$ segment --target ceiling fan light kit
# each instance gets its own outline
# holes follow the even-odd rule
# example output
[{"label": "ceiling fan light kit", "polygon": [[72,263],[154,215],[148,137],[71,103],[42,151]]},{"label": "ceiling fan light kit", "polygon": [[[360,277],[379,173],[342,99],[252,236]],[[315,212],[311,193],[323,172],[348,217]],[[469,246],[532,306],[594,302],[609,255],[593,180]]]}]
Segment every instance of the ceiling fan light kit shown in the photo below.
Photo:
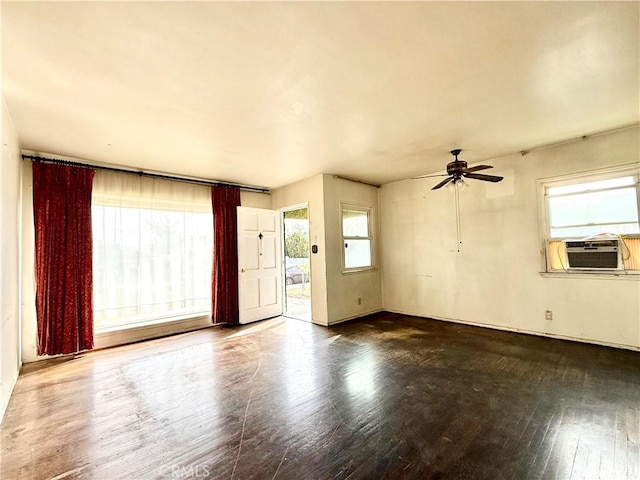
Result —
[{"label": "ceiling fan light kit", "polygon": [[457,189],[460,190],[465,190],[471,186],[461,178],[457,179],[454,179],[447,184],[447,189],[451,191],[453,191]]}]

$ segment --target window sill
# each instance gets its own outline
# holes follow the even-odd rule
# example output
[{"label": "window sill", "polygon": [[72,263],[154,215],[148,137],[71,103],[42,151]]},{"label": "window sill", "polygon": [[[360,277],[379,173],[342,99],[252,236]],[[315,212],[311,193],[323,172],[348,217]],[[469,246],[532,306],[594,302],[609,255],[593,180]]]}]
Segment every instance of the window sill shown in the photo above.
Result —
[{"label": "window sill", "polygon": [[632,272],[611,272],[607,273],[601,272],[591,272],[584,271],[580,272],[538,272],[542,277],[549,278],[566,278],[589,279],[625,280],[636,281],[640,281],[640,272],[636,271]]},{"label": "window sill", "polygon": [[188,311],[186,312],[177,314],[170,316],[159,317],[157,316],[151,316],[145,319],[140,319],[115,325],[109,325],[102,327],[95,327],[94,332],[96,334],[108,333],[125,330],[131,330],[136,328],[154,326],[165,324],[169,324],[186,320],[208,317],[211,313],[200,311]]},{"label": "window sill", "polygon": [[359,268],[346,270],[342,270],[342,274],[345,275],[349,275],[353,274],[369,272],[377,270],[377,268],[375,267],[362,267],[364,268]]},{"label": "window sill", "polygon": [[130,324],[121,326],[107,330],[96,330],[94,334],[94,349],[105,348],[180,333],[211,326],[211,320],[210,315],[204,314],[192,314],[179,317],[174,317],[169,321],[160,321]]}]

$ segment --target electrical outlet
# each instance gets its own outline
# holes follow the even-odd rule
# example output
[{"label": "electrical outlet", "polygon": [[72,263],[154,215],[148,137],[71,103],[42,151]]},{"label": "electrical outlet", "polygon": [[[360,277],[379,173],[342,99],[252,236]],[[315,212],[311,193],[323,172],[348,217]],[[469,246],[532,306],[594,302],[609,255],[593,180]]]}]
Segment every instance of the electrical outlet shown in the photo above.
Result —
[{"label": "electrical outlet", "polygon": [[362,300],[361,297],[357,297],[357,304],[360,305],[362,304]]},{"label": "electrical outlet", "polygon": [[551,310],[545,310],[545,320],[551,321],[553,319],[553,315]]}]

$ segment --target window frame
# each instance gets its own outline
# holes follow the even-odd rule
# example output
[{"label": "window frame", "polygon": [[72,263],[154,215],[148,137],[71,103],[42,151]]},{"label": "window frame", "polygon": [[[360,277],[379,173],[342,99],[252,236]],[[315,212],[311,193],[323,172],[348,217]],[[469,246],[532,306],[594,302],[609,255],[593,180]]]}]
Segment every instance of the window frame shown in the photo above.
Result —
[{"label": "window frame", "polygon": [[[354,273],[372,270],[376,268],[376,262],[374,244],[374,224],[373,219],[374,211],[374,207],[367,205],[362,205],[350,203],[345,203],[341,202],[339,213],[341,241],[341,248],[342,274]],[[371,263],[368,266],[346,267],[345,250],[344,244],[350,240],[368,240],[369,242]],[[367,217],[367,236],[345,236],[344,231],[344,224],[343,219],[344,211],[353,211],[366,213]]]},{"label": "window frame", "polygon": [[[121,321],[102,321],[100,325],[94,324],[94,334],[97,335],[155,326],[165,329],[167,325],[176,324],[187,320],[204,319],[210,320],[211,314],[210,300],[207,307],[185,307],[160,314],[158,312],[138,313],[125,320],[126,317],[118,317]],[[132,203],[125,196],[119,205],[113,201],[120,196],[95,192],[92,196],[92,215],[95,208],[124,208],[164,212],[183,212],[184,201],[157,200],[155,206],[148,202],[142,197],[133,199]],[[200,208],[196,205],[191,205],[191,211],[187,213],[202,214],[211,214],[210,222],[213,227],[213,214],[205,208]],[[94,289],[94,301],[97,294]],[[140,307],[140,298],[136,307]],[[215,233],[213,232],[213,241],[215,241]],[[134,204],[137,200],[138,205]],[[92,235],[96,234],[95,230]]]},{"label": "window frame", "polygon": [[[539,197],[539,230],[540,236],[543,273],[575,275],[604,275],[609,276],[630,275],[640,275],[640,270],[623,270],[615,273],[598,270],[589,270],[571,271],[564,269],[552,268],[552,262],[550,258],[550,243],[560,242],[569,239],[580,239],[585,237],[570,236],[552,237],[551,230],[549,196],[546,191],[550,188],[567,186],[608,180],[631,176],[635,178],[635,182],[631,185],[626,186],[583,191],[565,195],[577,195],[591,191],[603,191],[635,187],[637,208],[640,216],[640,162],[618,166],[580,172],[566,175],[537,179],[537,189]],[[640,233],[636,234],[620,234],[621,239],[629,238],[640,239]]]}]

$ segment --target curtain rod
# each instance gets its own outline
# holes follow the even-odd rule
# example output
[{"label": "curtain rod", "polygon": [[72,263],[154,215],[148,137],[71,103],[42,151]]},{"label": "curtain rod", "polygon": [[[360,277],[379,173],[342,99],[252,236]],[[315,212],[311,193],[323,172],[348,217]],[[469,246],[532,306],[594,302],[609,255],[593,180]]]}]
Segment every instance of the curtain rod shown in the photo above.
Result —
[{"label": "curtain rod", "polygon": [[370,186],[377,188],[380,188],[380,185],[371,183],[356,179],[346,177],[338,175],[333,175],[334,178],[336,178],[356,183],[358,183]]},{"label": "curtain rod", "polygon": [[196,184],[212,186],[222,186],[235,187],[241,190],[270,194],[270,189],[263,187],[258,187],[221,181],[203,179],[186,177],[157,173],[149,172],[141,170],[130,170],[130,169],[85,163],[68,160],[56,159],[23,154],[21,158],[35,162],[48,163],[79,167],[133,174],[153,178],[177,181]]}]

